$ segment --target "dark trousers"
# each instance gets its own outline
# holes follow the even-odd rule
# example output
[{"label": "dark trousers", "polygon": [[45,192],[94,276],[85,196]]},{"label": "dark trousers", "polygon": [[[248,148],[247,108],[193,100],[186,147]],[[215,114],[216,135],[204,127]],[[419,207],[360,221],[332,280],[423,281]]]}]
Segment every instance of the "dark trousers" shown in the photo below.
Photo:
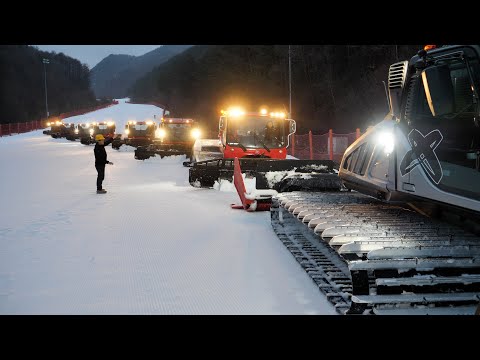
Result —
[{"label": "dark trousers", "polygon": [[102,183],[104,179],[105,173],[105,165],[95,165],[98,175],[97,176],[97,180],[96,184],[97,186],[97,190],[101,190],[102,188]]}]

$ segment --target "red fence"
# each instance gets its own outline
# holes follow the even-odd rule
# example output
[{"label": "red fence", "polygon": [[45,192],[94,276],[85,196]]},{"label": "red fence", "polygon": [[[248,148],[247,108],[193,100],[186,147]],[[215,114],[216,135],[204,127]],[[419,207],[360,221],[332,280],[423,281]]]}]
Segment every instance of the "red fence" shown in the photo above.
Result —
[{"label": "red fence", "polygon": [[[48,126],[45,124],[49,121],[45,118],[42,119],[28,122],[16,123],[0,124],[0,137],[8,135],[23,133],[36,130],[43,129]],[[53,119],[62,119],[74,116],[83,115],[83,114],[112,106],[118,104],[118,101],[114,101],[110,104],[101,105],[91,108],[87,108],[64,113],[62,113],[57,116],[52,116]]]},{"label": "red fence", "polygon": [[357,139],[360,137],[360,129],[356,129],[355,133],[339,134],[334,133],[331,128],[328,133],[320,135],[313,135],[311,131],[307,134],[302,135],[294,134],[292,135],[290,145],[287,151],[288,154],[299,159],[324,160],[333,160],[337,162],[340,162],[346,149]]},{"label": "red fence", "polygon": [[41,120],[36,120],[38,121],[34,121],[22,123],[18,123],[0,124],[0,137],[2,136],[16,134],[23,133],[35,130],[43,129],[44,127]]}]

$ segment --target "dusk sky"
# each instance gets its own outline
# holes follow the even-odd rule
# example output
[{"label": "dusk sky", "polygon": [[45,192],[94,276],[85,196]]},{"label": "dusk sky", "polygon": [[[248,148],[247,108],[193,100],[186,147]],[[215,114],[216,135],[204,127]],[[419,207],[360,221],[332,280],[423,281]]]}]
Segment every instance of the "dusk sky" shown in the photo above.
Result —
[{"label": "dusk sky", "polygon": [[54,51],[58,53],[62,52],[66,55],[79,60],[79,61],[88,65],[91,69],[104,58],[111,54],[122,54],[138,56],[144,54],[157,48],[163,45],[31,45],[37,47],[43,51]]}]

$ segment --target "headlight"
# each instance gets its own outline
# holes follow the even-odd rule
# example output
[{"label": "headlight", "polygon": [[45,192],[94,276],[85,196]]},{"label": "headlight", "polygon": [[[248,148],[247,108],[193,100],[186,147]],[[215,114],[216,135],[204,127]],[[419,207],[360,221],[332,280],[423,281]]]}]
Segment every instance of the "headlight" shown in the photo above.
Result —
[{"label": "headlight", "polygon": [[166,136],[166,131],[164,129],[161,129],[157,130],[157,137],[158,137],[162,138]]},{"label": "headlight", "polygon": [[199,129],[193,129],[191,133],[191,134],[194,139],[198,139],[200,137],[201,133]]},{"label": "headlight", "polygon": [[74,131],[75,134],[78,134],[79,132],[78,128],[77,130],[76,128]]},{"label": "headlight", "polygon": [[393,133],[385,131],[377,134],[376,139],[376,143],[383,148],[384,152],[388,155],[393,152],[394,146],[394,137]]},{"label": "headlight", "polygon": [[90,135],[93,135],[94,131],[95,130],[91,129],[89,131]]},{"label": "headlight", "polygon": [[129,129],[125,129],[125,134],[129,135],[127,134],[129,134]]},{"label": "headlight", "polygon": [[47,122],[47,126],[51,126],[51,123],[49,122]]}]

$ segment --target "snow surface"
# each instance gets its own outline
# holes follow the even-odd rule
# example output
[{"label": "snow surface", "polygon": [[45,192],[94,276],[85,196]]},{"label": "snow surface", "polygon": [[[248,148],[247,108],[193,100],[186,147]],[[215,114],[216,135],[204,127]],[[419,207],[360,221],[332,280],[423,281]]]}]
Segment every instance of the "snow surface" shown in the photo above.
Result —
[{"label": "snow surface", "polygon": [[[217,183],[217,189],[193,188],[188,182],[188,168],[182,166],[185,156],[165,158],[154,157],[144,161],[134,160],[133,148],[123,145],[118,152],[107,146],[108,159],[116,165],[107,166],[104,186],[109,192],[100,196],[95,193],[96,171],[94,167],[93,147],[44,135],[39,131],[0,138],[0,314],[336,314],[333,307],[273,232],[268,212],[249,212],[229,208],[231,203],[240,203],[234,185],[227,182]],[[121,104],[65,120],[72,122],[113,119],[119,130],[128,119],[142,120],[162,111],[151,105]],[[247,191],[254,189],[254,181],[247,179]]]}]

